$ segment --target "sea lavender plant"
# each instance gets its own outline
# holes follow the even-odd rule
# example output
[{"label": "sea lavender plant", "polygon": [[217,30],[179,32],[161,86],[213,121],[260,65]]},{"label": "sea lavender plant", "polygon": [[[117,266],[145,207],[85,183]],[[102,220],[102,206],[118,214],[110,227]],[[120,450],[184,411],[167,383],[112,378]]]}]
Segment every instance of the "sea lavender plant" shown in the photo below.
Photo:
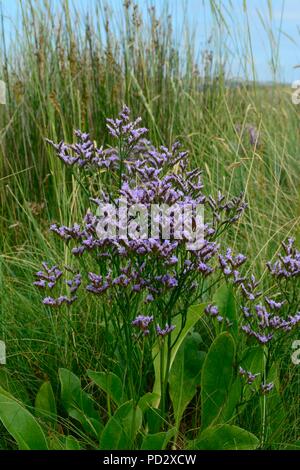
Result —
[{"label": "sea lavender plant", "polygon": [[240,286],[243,296],[243,301],[242,310],[244,319],[244,323],[242,329],[247,335],[254,338],[261,344],[267,344],[274,339],[280,340],[285,335],[292,330],[298,327],[300,320],[299,302],[300,298],[299,290],[300,268],[300,252],[295,248],[293,239],[289,239],[287,243],[282,243],[284,253],[278,255],[278,259],[274,262],[267,262],[269,284],[269,292],[273,292],[274,299],[269,295],[264,295],[260,282],[252,275],[249,281],[243,281]]},{"label": "sea lavender plant", "polygon": [[[77,142],[72,144],[48,142],[53,146],[59,159],[71,170],[94,206],[94,210],[88,209],[81,223],[75,223],[69,227],[53,223],[49,229],[70,246],[71,252],[81,266],[80,273],[66,283],[72,297],[45,298],[44,303],[50,307],[59,307],[64,303],[69,306],[78,298],[74,295],[80,284],[88,294],[100,297],[107,296],[112,313],[103,308],[106,326],[110,323],[115,329],[119,347],[127,358],[131,359],[135,339],[134,328],[140,329],[146,344],[142,351],[150,356],[155,337],[169,337],[175,326],[173,319],[180,313],[181,321],[176,321],[176,334],[179,335],[185,323],[188,307],[199,300],[205,300],[212,287],[223,275],[232,277],[237,285],[243,281],[238,269],[246,259],[240,254],[234,257],[228,248],[224,258],[220,253],[221,240],[220,235],[230,226],[238,221],[246,207],[243,194],[228,200],[219,192],[216,197],[205,195],[201,170],[189,168],[188,152],[182,150],[180,143],[176,142],[169,148],[163,146],[156,148],[146,137],[147,129],[139,126],[140,118],[131,121],[129,108],[125,105],[117,118],[107,120],[107,127],[111,137],[116,142],[115,146],[104,148],[97,145],[86,132],[74,131]],[[153,205],[182,208],[188,205],[194,208],[201,206],[205,209],[204,239],[202,245],[193,250],[187,249],[187,236],[180,217],[176,219],[175,214],[170,212],[169,238],[161,236],[165,227],[159,218],[160,233],[155,236],[143,236],[147,230],[136,223],[135,227],[141,236],[133,238],[124,235],[124,199],[129,207],[140,204],[151,212]],[[114,227],[116,236],[99,237],[98,227],[104,216],[106,223]],[[114,219],[110,210],[102,210],[105,203],[122,209]],[[48,270],[43,278],[39,276],[38,287],[48,288]],[[128,368],[132,383],[136,365],[133,360]],[[93,267],[89,270],[83,267],[88,262]],[[180,227],[182,237],[174,236]],[[50,281],[56,282],[55,269]],[[168,339],[168,349],[172,349],[172,342]],[[105,303],[104,299],[99,302],[99,309]],[[219,322],[223,320],[222,315],[216,315]],[[135,223],[135,218],[131,215],[130,223]],[[156,328],[151,328],[152,321],[156,324]],[[196,215],[191,222],[196,223]]]}]

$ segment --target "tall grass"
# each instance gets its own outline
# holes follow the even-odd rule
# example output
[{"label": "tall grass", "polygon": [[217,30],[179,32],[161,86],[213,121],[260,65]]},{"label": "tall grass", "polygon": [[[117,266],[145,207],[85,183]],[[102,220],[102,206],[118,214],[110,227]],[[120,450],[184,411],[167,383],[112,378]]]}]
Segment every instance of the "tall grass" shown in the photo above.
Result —
[{"label": "tall grass", "polygon": [[[101,326],[92,304],[79,306],[77,315],[70,324],[68,317],[48,317],[30,283],[41,259],[68,261],[69,253],[58,243],[49,240],[49,222],[68,223],[81,217],[86,201],[75,180],[71,179],[45,143],[45,139],[73,141],[73,129],[88,130],[98,143],[105,143],[109,137],[102,133],[106,116],[115,116],[124,102],[130,107],[134,116],[141,115],[155,144],[169,143],[179,138],[190,152],[192,163],[203,168],[204,182],[214,194],[218,189],[236,194],[243,190],[250,208],[236,231],[230,235],[237,246],[254,260],[251,269],[262,276],[264,271],[264,261],[277,251],[280,240],[292,234],[300,239],[299,226],[300,210],[298,109],[291,103],[289,87],[278,83],[266,87],[253,80],[230,87],[227,78],[231,71],[222,59],[222,31],[228,34],[227,22],[217,1],[205,2],[219,27],[212,61],[204,64],[197,55],[196,38],[188,22],[181,24],[184,48],[176,39],[167,9],[159,16],[152,6],[145,13],[130,1],[125,1],[121,14],[116,14],[103,2],[97,0],[85,15],[65,0],[58,7],[56,2],[26,0],[19,3],[19,22],[10,41],[4,35],[5,18],[1,18],[2,37],[0,76],[7,84],[7,105],[0,108],[0,138],[1,308],[1,335],[8,345],[8,367],[0,371],[0,382],[8,375],[17,383],[21,380],[27,383],[28,387],[15,387],[18,393],[26,395],[30,389],[35,390],[40,379],[48,375],[54,379],[58,366],[72,367],[84,372],[93,361],[93,369],[107,361],[101,354]],[[240,37],[241,65],[252,56],[251,69],[255,78],[254,61],[251,51],[251,36]],[[295,369],[289,372],[290,393],[294,401],[299,394],[299,373]],[[295,402],[290,433],[296,433],[299,416]],[[256,128],[259,138],[253,145],[249,138],[248,125]],[[275,45],[273,61],[276,65],[277,50]]]}]

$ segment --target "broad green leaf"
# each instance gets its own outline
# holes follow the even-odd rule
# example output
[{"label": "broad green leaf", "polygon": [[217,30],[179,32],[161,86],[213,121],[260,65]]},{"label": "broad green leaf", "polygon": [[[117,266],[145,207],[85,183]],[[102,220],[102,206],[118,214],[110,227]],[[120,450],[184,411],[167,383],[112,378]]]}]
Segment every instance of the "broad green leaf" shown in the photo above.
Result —
[{"label": "broad green leaf", "polygon": [[277,364],[273,363],[268,373],[267,379],[267,383],[274,382],[274,387],[272,391],[265,397],[261,395],[260,402],[261,412],[261,416],[263,415],[264,403],[264,399],[266,402],[266,434],[265,438],[273,442],[280,442],[282,435],[282,430],[287,428],[289,425],[288,416],[285,410],[284,402],[280,394],[280,386],[279,369]]},{"label": "broad green leaf", "polygon": [[152,392],[147,392],[146,394],[142,396],[139,400],[138,405],[142,412],[143,413],[145,413],[147,409],[152,408],[157,401],[158,397],[159,398],[157,394]]},{"label": "broad green leaf", "polygon": [[164,419],[159,408],[151,407],[145,411],[145,421],[147,422],[148,430],[150,434],[155,434],[159,432],[162,428],[164,423]]},{"label": "broad green leaf", "polygon": [[241,379],[238,375],[232,383],[228,394],[228,398],[222,412],[221,419],[222,422],[227,422],[234,418],[237,407],[241,399],[242,391],[242,386]]},{"label": "broad green leaf", "polygon": [[124,386],[118,376],[110,372],[106,373],[107,372],[96,372],[88,370],[87,374],[92,381],[102,390],[111,397],[114,402],[119,406],[123,403],[126,399],[124,391]]},{"label": "broad green leaf", "polygon": [[217,337],[212,344],[207,354],[202,368],[201,387],[201,425],[203,429],[217,422],[222,417],[222,413],[227,401],[232,380],[233,374],[233,369],[235,354],[235,345],[232,337],[229,333],[224,332]]},{"label": "broad green leaf", "polygon": [[[253,390],[259,391],[261,380],[264,367],[264,357],[263,348],[257,345],[250,347],[246,349],[242,358],[240,365],[243,369],[249,371],[254,374],[259,374],[258,378],[250,385],[252,386],[245,385],[243,395],[244,401],[248,401],[253,395]],[[243,383],[243,379],[241,377],[241,383]],[[247,406],[243,406],[242,409],[243,409]]]},{"label": "broad green leaf", "polygon": [[165,450],[166,447],[171,439],[175,436],[176,432],[176,428],[173,428],[166,432],[162,432],[154,434],[147,434],[144,438],[142,443],[141,450]]},{"label": "broad green leaf", "polygon": [[47,442],[43,430],[37,421],[29,411],[20,403],[10,395],[10,394],[0,387],[0,419],[7,430],[16,441],[20,450],[47,450]]},{"label": "broad green leaf", "polygon": [[95,418],[93,418],[80,409],[78,408],[71,408],[69,411],[69,416],[74,419],[78,421],[82,426],[85,432],[91,435],[96,439],[99,439],[99,437],[103,429],[103,425],[100,420],[99,417]]},{"label": "broad green leaf", "polygon": [[79,443],[76,438],[75,438],[72,436],[66,436],[65,441],[65,449],[68,450],[80,450],[81,448]]},{"label": "broad green leaf", "polygon": [[103,428],[103,426],[101,422],[99,413],[94,409],[94,402],[90,395],[85,392],[81,389],[81,383],[79,378],[72,372],[66,369],[59,369],[59,374],[61,385],[61,396],[63,405],[70,416],[80,422],[85,431],[92,434],[97,440]]},{"label": "broad green leaf", "polygon": [[181,346],[176,356],[171,370],[169,379],[170,391],[170,396],[172,401],[175,419],[176,428],[178,429],[183,413],[187,406],[194,396],[198,385],[200,385],[201,375],[201,370],[206,353],[199,350],[199,346],[201,343],[201,336],[195,333],[194,334],[187,336]]},{"label": "broad green leaf", "polygon": [[203,431],[198,438],[189,444],[189,449],[200,450],[252,450],[257,448],[259,444],[259,440],[256,436],[242,428],[232,425],[225,424],[212,427],[210,427]]},{"label": "broad green leaf", "polygon": [[57,420],[57,415],[56,404],[51,383],[47,381],[42,384],[37,394],[35,401],[35,415],[45,420],[50,422],[51,424],[55,424]]},{"label": "broad green leaf", "polygon": [[[173,346],[171,351],[170,362],[170,371],[171,369],[177,353],[180,347],[188,333],[202,317],[204,309],[207,304],[200,304],[198,305],[192,306],[188,309],[186,321],[184,326],[179,335],[179,331],[181,327],[181,315],[179,315],[172,320],[172,322],[176,327],[171,334],[171,343]],[[154,368],[155,376],[155,380],[153,388],[153,392],[157,394],[159,398],[157,400],[155,404],[155,408],[159,406],[161,395],[161,364],[160,343],[159,337],[153,348],[152,353]],[[164,351],[164,364],[168,363],[167,362],[167,349],[165,346]],[[166,365],[163,372],[164,377],[166,374]]]},{"label": "broad green leaf", "polygon": [[61,386],[61,397],[62,403],[67,412],[74,407],[74,406],[80,402],[81,390],[81,383],[79,378],[75,374],[70,371],[66,369],[61,368],[59,371],[59,375]]},{"label": "broad green leaf", "polygon": [[122,404],[115,413],[109,420],[104,428],[101,436],[100,445],[100,450],[129,450],[133,448],[134,442],[137,434],[142,424],[142,413],[139,407],[134,405],[133,400],[132,400]]},{"label": "broad green leaf", "polygon": [[263,348],[259,346],[255,345],[256,346],[251,346],[246,349],[244,353],[240,364],[242,368],[253,373],[254,374],[259,373],[260,375],[263,371],[264,366],[263,353]]},{"label": "broad green leaf", "polygon": [[63,435],[57,434],[57,432],[52,432],[54,433],[49,433],[51,434],[47,436],[47,439],[49,450],[65,450],[65,440]]},{"label": "broad green leaf", "polygon": [[233,292],[233,288],[225,283],[220,286],[215,293],[213,297],[213,303],[217,305],[220,313],[223,318],[228,318],[231,324],[231,328],[230,330],[235,339],[237,338],[238,330],[238,320],[236,308],[236,304]]}]

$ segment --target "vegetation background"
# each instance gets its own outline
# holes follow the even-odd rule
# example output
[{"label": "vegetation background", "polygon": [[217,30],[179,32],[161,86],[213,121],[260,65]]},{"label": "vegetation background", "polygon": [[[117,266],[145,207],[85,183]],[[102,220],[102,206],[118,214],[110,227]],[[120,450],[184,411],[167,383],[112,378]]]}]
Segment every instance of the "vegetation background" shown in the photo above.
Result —
[{"label": "vegetation background", "polygon": [[[29,406],[42,381],[49,377],[56,393],[58,388],[57,370],[60,366],[71,369],[80,375],[90,368],[100,370],[108,359],[102,354],[100,321],[92,303],[80,306],[78,314],[67,322],[58,315],[49,317],[32,282],[42,260],[55,261],[60,258],[68,265],[69,251],[49,233],[48,228],[51,222],[68,225],[81,218],[85,208],[77,182],[69,176],[44,139],[73,141],[73,129],[88,130],[98,143],[109,143],[109,136],[103,133],[106,117],[115,117],[124,102],[132,109],[133,116],[141,116],[155,145],[169,144],[178,138],[189,151],[193,164],[202,168],[205,185],[215,195],[219,189],[234,196],[244,190],[250,207],[234,232],[227,234],[235,249],[249,255],[253,262],[251,269],[259,278],[265,274],[265,260],[274,257],[282,240],[292,235],[300,242],[299,108],[292,103],[290,86],[277,82],[265,84],[255,81],[255,62],[251,60],[251,35],[239,38],[241,47],[247,54],[234,51],[251,75],[242,81],[231,80],[226,48],[222,51],[222,34],[231,34],[219,1],[213,0],[205,2],[219,28],[219,33],[213,40],[219,47],[212,47],[209,42],[202,55],[198,55],[195,37],[188,21],[182,19],[183,44],[176,42],[168,7],[159,16],[154,7],[140,9],[132,0],[125,1],[121,16],[115,15],[108,2],[95,1],[86,14],[77,14],[75,6],[64,0],[58,9],[48,0],[25,0],[20,3],[21,23],[13,40],[7,41],[5,34],[5,18],[0,12],[0,78],[6,82],[8,103],[0,106],[0,290],[1,297],[0,338],[5,341],[7,349],[7,366],[0,366],[0,385],[7,388]],[[299,420],[300,369],[291,363],[291,344],[287,342],[285,355],[279,359],[286,366],[284,387],[289,404],[289,418],[274,444],[277,449],[298,438]],[[13,448],[14,442],[4,428],[0,428],[0,448]],[[277,59],[277,44],[273,41],[273,64]],[[245,0],[243,13],[248,22],[247,4]]]}]

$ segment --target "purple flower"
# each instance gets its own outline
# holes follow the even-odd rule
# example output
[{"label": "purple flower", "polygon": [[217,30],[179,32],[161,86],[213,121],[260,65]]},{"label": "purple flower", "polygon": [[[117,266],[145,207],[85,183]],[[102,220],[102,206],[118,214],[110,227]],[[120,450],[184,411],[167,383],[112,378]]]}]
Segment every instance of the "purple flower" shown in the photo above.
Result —
[{"label": "purple flower", "polygon": [[219,313],[219,310],[217,306],[216,305],[208,304],[206,308],[205,309],[205,313],[213,317],[217,317]]},{"label": "purple flower", "polygon": [[162,329],[157,323],[156,329],[157,335],[163,337],[169,334],[175,329],[175,325],[168,325],[167,322],[164,329]]},{"label": "purple flower", "polygon": [[132,321],[132,325],[142,330],[144,336],[148,335],[150,333],[149,326],[153,321],[153,316],[147,316],[139,315]]},{"label": "purple flower", "polygon": [[69,298],[66,296],[61,296],[57,298],[56,299],[51,297],[47,297],[43,299],[43,304],[52,307],[58,307],[62,305],[64,303],[68,303],[66,304],[71,305],[76,299],[77,301],[77,296],[72,296],[74,297]]},{"label": "purple flower", "polygon": [[285,303],[285,301],[279,302],[273,301],[275,300],[270,299],[267,297],[265,297],[265,300],[269,306],[272,310],[277,310],[281,309],[281,308]]},{"label": "purple flower", "polygon": [[263,395],[265,395],[269,393],[270,393],[270,392],[274,387],[274,383],[270,382],[272,383],[261,384],[261,391]]},{"label": "purple flower", "polygon": [[248,385],[251,385],[255,380],[258,375],[261,375],[258,373],[254,374],[249,371],[247,371],[241,367],[239,367],[239,375],[245,378]]},{"label": "purple flower", "polygon": [[154,298],[152,294],[148,294],[145,299],[145,302],[148,303],[153,302],[154,300]]},{"label": "purple flower", "polygon": [[43,304],[50,306],[56,306],[57,304],[55,299],[51,297],[47,297],[43,299]]}]

